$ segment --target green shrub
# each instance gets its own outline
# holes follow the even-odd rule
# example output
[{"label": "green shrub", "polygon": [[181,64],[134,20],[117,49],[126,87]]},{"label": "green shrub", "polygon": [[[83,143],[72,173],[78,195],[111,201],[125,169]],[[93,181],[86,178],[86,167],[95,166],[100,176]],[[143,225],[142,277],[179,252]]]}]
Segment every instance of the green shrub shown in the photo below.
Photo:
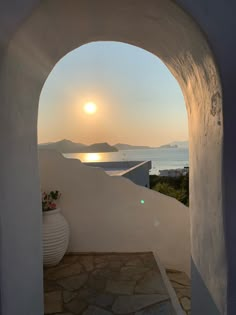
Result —
[{"label": "green shrub", "polygon": [[161,193],[171,197],[175,198],[187,206],[189,206],[189,174],[186,175],[177,177],[166,177],[154,175],[150,175],[150,188]]}]

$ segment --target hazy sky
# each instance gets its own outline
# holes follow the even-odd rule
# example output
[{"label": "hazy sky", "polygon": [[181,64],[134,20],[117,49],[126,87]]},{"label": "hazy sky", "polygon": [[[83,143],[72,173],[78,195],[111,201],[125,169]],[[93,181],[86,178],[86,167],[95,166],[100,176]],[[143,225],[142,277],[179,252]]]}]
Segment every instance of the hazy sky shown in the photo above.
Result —
[{"label": "hazy sky", "polygon": [[[164,64],[155,56],[137,47],[117,42],[95,42],[80,47],[67,55],[56,65],[47,80],[41,94],[39,106],[38,139],[40,143],[60,140],[65,138],[77,142],[88,144],[99,142],[108,142],[113,145],[118,142],[139,145],[147,145],[156,146],[176,140],[187,140],[188,136],[187,115],[182,93],[178,84]],[[83,109],[85,102],[94,102],[97,106],[97,112],[93,115],[86,114]]]}]

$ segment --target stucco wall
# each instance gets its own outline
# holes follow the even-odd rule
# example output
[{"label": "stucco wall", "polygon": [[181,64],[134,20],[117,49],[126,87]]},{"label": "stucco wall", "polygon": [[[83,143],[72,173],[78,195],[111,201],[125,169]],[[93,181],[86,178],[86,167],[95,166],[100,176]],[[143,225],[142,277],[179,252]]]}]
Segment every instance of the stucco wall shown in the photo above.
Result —
[{"label": "stucco wall", "polygon": [[[97,162],[83,163],[86,165],[93,167],[101,167],[107,171],[111,171],[111,173],[108,172],[109,175],[114,176],[121,176],[129,179],[136,184],[145,187],[150,187],[149,172],[150,168],[151,170],[152,165],[151,161],[139,162],[141,161],[120,161],[116,162]],[[118,172],[116,172],[112,173],[113,170]]]},{"label": "stucco wall", "polygon": [[[192,314],[199,315],[220,314],[234,315],[236,311],[236,258],[234,246],[236,240],[235,213],[236,196],[234,186],[236,176],[234,143],[236,110],[235,103],[236,62],[235,57],[236,45],[235,38],[232,34],[236,27],[234,14],[236,5],[233,1],[215,0],[178,0],[174,2],[166,0],[139,0],[135,1],[95,0],[47,0],[43,1],[31,0],[18,1],[10,0],[0,2],[0,136],[3,149],[0,156],[1,174],[1,252],[0,266],[1,270],[1,312],[5,314],[42,314],[42,270],[41,265],[39,181],[37,167],[37,107],[41,89],[50,71],[59,59],[73,49],[87,42],[98,40],[114,40],[127,42],[148,50],[161,58],[176,77],[183,91],[188,109],[190,138],[190,185],[192,252],[194,283],[193,307]],[[207,41],[212,48],[220,71],[223,90],[223,98],[214,59]],[[200,25],[195,24],[194,20],[182,11],[176,4],[181,4],[195,19]],[[30,260],[25,261],[26,252],[35,253]],[[9,262],[19,261],[17,271]],[[15,304],[11,303],[12,296],[15,296]],[[201,31],[200,26],[205,33],[207,40]],[[222,115],[222,99],[224,115]],[[27,237],[32,232],[32,238]],[[225,249],[225,237],[227,245]]]},{"label": "stucco wall", "polygon": [[149,171],[151,168],[151,161],[147,162],[145,162],[138,166],[139,167],[134,167],[130,170],[126,172],[125,172],[121,175],[126,178],[139,185],[150,188],[150,184]]},{"label": "stucco wall", "polygon": [[[69,250],[73,252],[127,252],[154,251],[166,267],[178,269],[190,273],[190,232],[189,209],[176,200],[156,192],[134,184],[130,180],[116,176],[112,177],[108,175],[101,169],[86,166],[78,160],[64,158],[59,152],[39,150],[39,160],[41,184],[42,190],[60,190],[62,194],[60,206],[70,225],[71,235]],[[140,203],[141,199],[145,201],[144,205]]]}]

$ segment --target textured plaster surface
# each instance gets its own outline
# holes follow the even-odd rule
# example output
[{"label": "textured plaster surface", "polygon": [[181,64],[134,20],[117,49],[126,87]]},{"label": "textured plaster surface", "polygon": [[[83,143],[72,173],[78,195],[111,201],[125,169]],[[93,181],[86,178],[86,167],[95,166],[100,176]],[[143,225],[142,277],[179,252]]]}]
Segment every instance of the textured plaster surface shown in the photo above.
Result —
[{"label": "textured plaster surface", "polygon": [[[122,177],[112,177],[108,175],[101,169],[86,166],[79,161],[65,158],[59,153],[51,151],[39,150],[39,165],[41,184],[42,189],[47,191],[55,187],[63,194],[59,205],[70,226],[71,233],[69,251],[74,252],[129,252],[152,251],[158,254],[162,263],[166,266],[190,273],[190,260],[189,209],[176,200],[154,191],[134,184],[129,180]],[[145,200],[144,204],[140,203],[141,199]]]},{"label": "textured plaster surface", "polygon": [[[20,311],[25,314],[41,314],[40,253],[40,218],[39,179],[37,169],[37,152],[36,148],[37,136],[37,108],[40,92],[49,73],[56,63],[67,53],[85,43],[97,40],[115,40],[133,44],[148,50],[162,59],[173,73],[181,87],[185,98],[189,119],[190,151],[190,170],[192,255],[195,275],[200,279],[195,283],[203,283],[209,296],[220,314],[234,314],[236,309],[235,301],[236,287],[235,255],[233,246],[236,238],[234,226],[236,196],[234,190],[236,152],[232,148],[234,142],[235,92],[235,40],[231,33],[235,28],[234,12],[236,4],[218,0],[197,1],[177,0],[190,13],[201,26],[214,52],[221,75],[223,91],[223,97],[214,60],[208,45],[199,27],[174,2],[161,0],[116,1],[106,0],[97,1],[53,0],[42,1],[24,0],[21,6],[12,0],[1,2],[0,13],[0,64],[1,142],[4,149],[1,155],[1,235],[1,313],[15,315]],[[20,261],[17,275],[9,269],[9,261]],[[27,270],[32,277],[19,288],[20,279]],[[207,299],[200,312],[207,315]],[[26,252],[33,252],[32,259],[25,261]],[[14,305],[8,301],[13,294],[17,298]],[[227,267],[224,242],[226,237],[227,245]],[[224,116],[222,116],[222,99],[224,104]],[[16,249],[9,252],[8,247]],[[19,221],[19,213],[23,219]]]}]

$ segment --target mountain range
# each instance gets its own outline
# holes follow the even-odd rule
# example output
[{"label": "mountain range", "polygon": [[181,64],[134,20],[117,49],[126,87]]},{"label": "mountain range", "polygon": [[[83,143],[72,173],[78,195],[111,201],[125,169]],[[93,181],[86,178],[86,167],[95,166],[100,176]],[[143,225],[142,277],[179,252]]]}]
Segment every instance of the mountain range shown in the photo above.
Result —
[{"label": "mountain range", "polygon": [[112,146],[105,142],[106,143],[96,143],[91,145],[87,145],[80,143],[75,143],[69,140],[65,139],[57,142],[39,144],[39,149],[52,149],[58,151],[62,153],[81,153],[110,152],[115,152],[119,150],[116,147]]},{"label": "mountain range", "polygon": [[86,153],[109,152],[115,152],[119,150],[133,150],[164,148],[164,149],[183,148],[188,148],[188,141],[176,141],[169,144],[163,145],[158,147],[142,146],[137,146],[126,144],[118,143],[114,145],[113,146],[105,142],[103,143],[96,143],[91,145],[87,145],[80,143],[76,143],[66,139],[55,142],[54,142],[39,144],[39,149],[52,149],[58,151],[62,153]]}]

